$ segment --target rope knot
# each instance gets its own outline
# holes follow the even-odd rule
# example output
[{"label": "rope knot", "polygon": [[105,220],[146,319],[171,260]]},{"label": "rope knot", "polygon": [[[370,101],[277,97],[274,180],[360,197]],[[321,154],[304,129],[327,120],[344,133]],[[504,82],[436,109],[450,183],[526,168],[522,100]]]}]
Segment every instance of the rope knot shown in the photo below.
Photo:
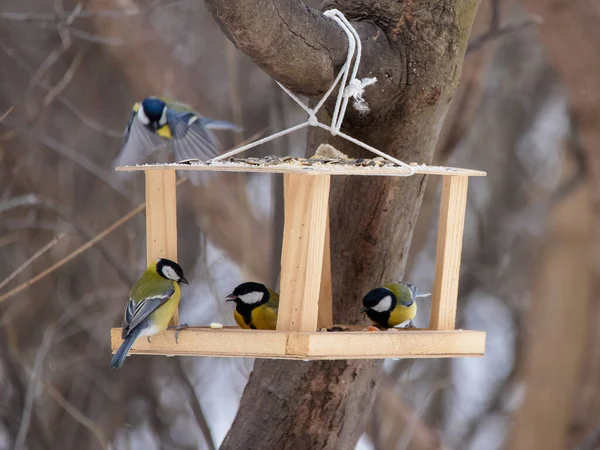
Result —
[{"label": "rope knot", "polygon": [[345,87],[344,92],[344,96],[347,98],[353,98],[353,105],[356,110],[361,114],[367,114],[369,111],[369,107],[367,103],[363,97],[365,87],[376,83],[377,78],[373,77],[374,78],[364,78],[361,80],[354,78],[349,82],[348,86]]},{"label": "rope knot", "polygon": [[308,124],[311,126],[317,126],[318,124],[319,123],[314,111],[311,108],[308,112],[309,116],[308,120]]}]

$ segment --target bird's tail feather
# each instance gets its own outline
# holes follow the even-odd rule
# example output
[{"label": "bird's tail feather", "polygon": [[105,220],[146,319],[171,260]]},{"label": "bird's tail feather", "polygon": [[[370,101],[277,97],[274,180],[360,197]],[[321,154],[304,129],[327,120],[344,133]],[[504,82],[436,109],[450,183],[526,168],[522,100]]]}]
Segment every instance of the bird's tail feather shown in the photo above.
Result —
[{"label": "bird's tail feather", "polygon": [[138,328],[133,330],[125,339],[113,357],[110,364],[110,368],[116,369],[117,368],[121,368],[128,353],[141,331],[138,326]]}]

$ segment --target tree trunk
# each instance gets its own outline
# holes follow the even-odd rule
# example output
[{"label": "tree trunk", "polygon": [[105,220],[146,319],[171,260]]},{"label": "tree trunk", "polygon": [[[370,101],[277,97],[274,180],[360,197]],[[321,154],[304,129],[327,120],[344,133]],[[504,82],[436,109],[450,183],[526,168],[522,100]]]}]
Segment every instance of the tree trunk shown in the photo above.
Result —
[{"label": "tree trunk", "polygon": [[[349,107],[343,131],[405,162],[431,163],[437,138],[450,101],[457,88],[469,33],[478,4],[478,0],[413,0],[376,2],[351,0],[343,2],[326,2],[323,9],[340,9],[358,30],[363,46],[363,56],[358,78],[377,76],[377,84],[366,88],[365,97],[371,109],[370,114],[361,117]],[[257,360],[242,399],[239,412],[221,449],[352,449],[362,432],[375,395],[382,361],[335,361],[301,362]],[[360,300],[365,292],[382,283],[402,279],[412,234],[425,186],[425,176],[406,178],[335,177],[332,183],[330,213],[335,323],[361,323]],[[345,59],[347,48],[346,37],[337,24],[299,1],[207,0],[209,9],[232,42],[268,73],[296,92],[314,98],[326,92]],[[323,131],[310,129],[307,154],[312,155],[320,143],[328,142],[350,156],[373,157],[364,151]]]}]

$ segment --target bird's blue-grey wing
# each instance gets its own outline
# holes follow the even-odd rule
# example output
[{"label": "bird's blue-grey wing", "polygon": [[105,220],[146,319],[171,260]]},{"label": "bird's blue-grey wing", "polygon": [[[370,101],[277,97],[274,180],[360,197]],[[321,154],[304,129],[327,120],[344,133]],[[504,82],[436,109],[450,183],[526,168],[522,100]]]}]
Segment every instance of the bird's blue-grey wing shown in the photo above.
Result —
[{"label": "bird's blue-grey wing", "polygon": [[203,161],[219,155],[219,146],[213,134],[208,131],[200,117],[197,114],[189,112],[176,112],[172,110],[167,110],[167,121],[171,129],[173,136],[172,143],[175,160],[179,161],[187,159],[198,159]]},{"label": "bird's blue-grey wing", "polygon": [[144,164],[152,153],[160,148],[164,148],[166,144],[165,140],[143,125],[139,120],[133,111],[130,121],[125,131],[122,147],[119,154],[113,163],[114,167],[126,165]]},{"label": "bird's blue-grey wing", "polygon": [[170,298],[175,293],[175,287],[171,286],[167,291],[155,296],[146,298],[142,301],[136,302],[131,297],[129,300],[124,315],[122,330],[122,337],[124,338],[137,326],[153,312]]}]

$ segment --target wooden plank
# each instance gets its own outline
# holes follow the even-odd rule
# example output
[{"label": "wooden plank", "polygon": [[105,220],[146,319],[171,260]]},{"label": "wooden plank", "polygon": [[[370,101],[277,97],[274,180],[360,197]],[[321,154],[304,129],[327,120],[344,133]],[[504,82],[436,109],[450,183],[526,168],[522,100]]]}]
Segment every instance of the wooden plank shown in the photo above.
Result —
[{"label": "wooden plank", "polygon": [[329,197],[330,177],[326,175],[314,177],[310,177],[294,174],[284,174],[284,231],[281,262],[280,299],[277,324],[277,330],[286,331],[315,331],[317,327],[319,294],[323,264],[324,246]]},{"label": "wooden plank", "polygon": [[[214,356],[229,357],[236,356],[270,358],[285,356],[287,334],[256,330],[251,333],[240,328],[216,329],[195,327],[181,330],[176,343],[175,338],[175,330],[168,330],[152,337],[149,344],[146,338],[138,338],[129,354],[135,354],[193,356]],[[117,350],[122,342],[120,328],[113,328],[111,332],[111,340],[113,353]]]},{"label": "wooden plank", "polygon": [[[164,170],[160,171],[145,171],[146,185],[146,227],[147,261],[148,265],[162,257],[177,261],[177,229],[176,186],[176,172],[171,170]],[[176,311],[169,325],[174,326],[178,325],[178,314]]]},{"label": "wooden plank", "polygon": [[[119,166],[114,170],[121,171],[139,171],[172,170],[218,171],[231,172],[291,173],[296,174],[300,173],[311,175],[351,175],[374,176],[407,176],[408,170],[402,167],[360,167],[336,165],[306,166],[288,163],[275,165],[252,165],[220,161],[209,164],[179,164],[175,163],[159,164],[150,164],[131,166]],[[475,170],[440,166],[412,165],[415,174],[437,175],[472,176],[486,176],[486,172]]]},{"label": "wooden plank", "polygon": [[485,348],[485,332],[456,330],[451,331],[409,330],[395,330],[391,331],[369,332],[336,332],[316,333],[309,335],[309,346],[308,359],[330,359],[331,354],[337,359],[365,359],[404,358],[472,356],[482,356]]},{"label": "wooden plank", "polygon": [[[449,331],[413,330],[402,330],[371,332],[296,332],[245,330],[237,328],[211,329],[206,327],[193,327],[180,332],[177,344],[174,330],[168,330],[152,337],[149,344],[145,338],[138,339],[129,354],[180,356],[244,357],[307,360],[358,359],[406,358],[437,358],[482,356],[485,349],[485,332],[457,330]],[[113,328],[111,332],[111,343],[113,354],[122,342],[120,328]]]},{"label": "wooden plank", "polygon": [[328,214],[326,222],[325,238],[324,243],[323,263],[319,298],[317,328],[329,328],[333,326],[332,297],[331,270],[330,247],[330,237],[329,216]]},{"label": "wooden plank", "polygon": [[455,324],[459,278],[463,235],[468,185],[468,178],[463,176],[452,176],[443,178],[436,257],[434,289],[432,295],[432,304],[429,328],[433,330],[454,330]]}]

